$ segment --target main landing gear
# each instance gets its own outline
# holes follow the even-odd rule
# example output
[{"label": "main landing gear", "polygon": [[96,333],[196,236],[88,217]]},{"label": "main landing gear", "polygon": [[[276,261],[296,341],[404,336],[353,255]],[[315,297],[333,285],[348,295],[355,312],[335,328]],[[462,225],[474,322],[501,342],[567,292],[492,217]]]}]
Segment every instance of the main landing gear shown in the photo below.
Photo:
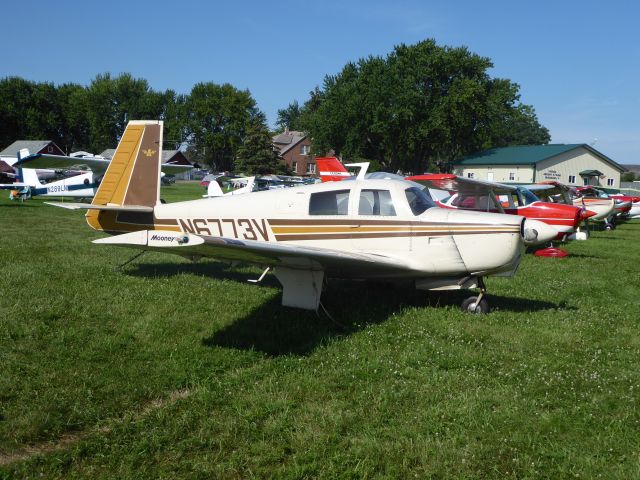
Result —
[{"label": "main landing gear", "polygon": [[481,292],[477,295],[471,296],[465,299],[461,304],[461,309],[466,312],[477,314],[487,314],[490,310],[489,305],[485,297],[486,291],[486,287],[483,278],[479,276],[478,281],[478,286]]}]

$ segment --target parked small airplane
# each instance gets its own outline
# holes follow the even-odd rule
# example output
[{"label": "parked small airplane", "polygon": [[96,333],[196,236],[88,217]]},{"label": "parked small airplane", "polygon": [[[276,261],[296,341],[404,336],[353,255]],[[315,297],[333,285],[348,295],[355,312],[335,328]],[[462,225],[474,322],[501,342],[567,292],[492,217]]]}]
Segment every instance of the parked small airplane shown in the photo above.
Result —
[{"label": "parked small airplane", "polygon": [[[447,208],[473,210],[518,215],[545,223],[557,231],[556,240],[566,240],[567,236],[574,233],[581,223],[595,213],[574,206],[543,202],[525,188],[466,178],[450,174],[425,174],[406,177],[406,179],[421,184],[434,195],[438,197],[437,204],[442,207]],[[323,181],[332,181],[350,178],[345,166],[335,157],[324,157],[316,160]],[[567,252],[551,247],[541,251],[540,256],[564,256]]]},{"label": "parked small airplane", "polygon": [[160,158],[158,148],[162,139],[162,121],[130,121],[92,203],[51,203],[66,208],[87,210],[86,219],[91,228],[115,235],[93,241],[94,243],[168,252],[194,259],[205,256],[225,261],[242,261],[266,267],[264,275],[271,267],[283,287],[282,305],[314,310],[319,307],[324,278],[380,279],[413,282],[416,288],[441,290],[479,288],[479,295],[467,298],[461,308],[475,312],[488,312],[483,278],[490,275],[512,276],[520,261],[524,242],[554,237],[556,232],[543,223],[517,216],[441,209],[418,187],[403,180],[365,180],[361,174],[356,181],[327,183],[208,199],[162,204],[159,199]]},{"label": "parked small airplane", "polygon": [[[23,191],[26,197],[41,196],[88,198],[93,197],[104,173],[110,164],[110,160],[102,157],[76,157],[42,154],[33,154],[19,159],[12,165],[18,172],[19,181],[11,184],[0,184],[0,189]],[[35,169],[53,171],[64,171],[67,173],[60,179],[54,179],[43,184]],[[162,165],[162,176],[166,173],[173,174],[182,172],[194,168],[191,166],[166,163]]]},{"label": "parked small airplane", "polygon": [[11,190],[10,196],[15,196],[14,192],[18,192],[24,198],[29,198],[35,196],[76,197],[91,197],[95,194],[96,183],[94,179],[93,171],[85,172],[75,171],[63,176],[59,179],[52,180],[44,183],[40,179],[36,170],[31,168],[18,168],[17,181],[13,183],[5,184],[0,184],[0,189]]},{"label": "parked small airplane", "polygon": [[610,216],[606,218],[605,228],[608,229],[615,228],[615,220],[619,217],[624,217],[628,215],[632,207],[633,197],[619,196],[614,197],[610,195],[605,191],[603,189],[592,186],[586,186],[582,187],[577,187],[576,190],[583,199],[595,198],[600,199],[612,199],[614,203],[613,211]]}]

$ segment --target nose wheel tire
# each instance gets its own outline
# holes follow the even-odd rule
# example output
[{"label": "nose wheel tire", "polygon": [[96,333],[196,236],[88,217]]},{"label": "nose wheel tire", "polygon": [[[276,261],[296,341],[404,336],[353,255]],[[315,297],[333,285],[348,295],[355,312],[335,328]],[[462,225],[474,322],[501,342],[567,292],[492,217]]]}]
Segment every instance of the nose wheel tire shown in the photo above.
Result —
[{"label": "nose wheel tire", "polygon": [[486,314],[490,311],[488,303],[486,299],[481,296],[471,296],[464,300],[461,305],[461,309],[466,312],[476,314]]}]

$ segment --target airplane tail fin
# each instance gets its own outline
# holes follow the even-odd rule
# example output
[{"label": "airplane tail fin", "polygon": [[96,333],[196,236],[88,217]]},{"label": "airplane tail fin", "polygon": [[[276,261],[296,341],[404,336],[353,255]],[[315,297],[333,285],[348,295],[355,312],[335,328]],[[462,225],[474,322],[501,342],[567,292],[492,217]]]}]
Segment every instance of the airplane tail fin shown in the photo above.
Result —
[{"label": "airplane tail fin", "polygon": [[18,168],[18,181],[26,184],[31,186],[35,188],[41,187],[43,186],[38,177],[35,169],[27,168]]},{"label": "airplane tail fin", "polygon": [[92,228],[99,230],[114,230],[118,207],[127,210],[133,208],[144,208],[151,209],[160,203],[160,178],[163,125],[162,121],[129,121],[112,159],[104,175],[92,202],[93,207],[107,206],[113,209],[109,211],[97,209],[90,209],[86,215],[87,221]]},{"label": "airplane tail fin", "polygon": [[352,176],[346,169],[344,165],[335,157],[323,157],[321,158],[316,158],[316,162],[319,174],[323,183],[330,181],[340,181],[346,177]]},{"label": "airplane tail fin", "polygon": [[159,203],[160,181],[160,171],[163,121],[130,121],[127,126],[110,163],[103,177],[92,203],[96,205],[117,205],[124,206],[135,205],[152,207]]}]

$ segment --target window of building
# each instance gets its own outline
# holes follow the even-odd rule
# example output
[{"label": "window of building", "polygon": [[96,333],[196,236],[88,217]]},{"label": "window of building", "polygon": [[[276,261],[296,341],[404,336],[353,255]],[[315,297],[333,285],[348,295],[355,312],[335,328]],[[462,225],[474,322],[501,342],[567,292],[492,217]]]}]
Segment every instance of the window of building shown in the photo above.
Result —
[{"label": "window of building", "polygon": [[509,172],[509,181],[515,181],[515,172]]},{"label": "window of building", "polygon": [[315,174],[316,170],[316,166],[315,163],[308,163],[307,166],[306,173],[309,174]]},{"label": "window of building", "polygon": [[475,174],[473,172],[469,172],[468,174],[467,172],[467,177],[472,179],[475,178]]},{"label": "window of building", "polygon": [[339,190],[337,191],[332,191],[313,193],[310,196],[309,211],[309,215],[347,215],[348,209],[349,190]]},{"label": "window of building", "polygon": [[310,151],[310,146],[308,145],[302,145],[300,149],[301,156],[302,155],[308,155]]},{"label": "window of building", "polygon": [[571,184],[575,184],[576,179],[575,175],[569,175],[568,180],[569,183]]},{"label": "window of building", "polygon": [[294,173],[297,173],[298,171],[298,162],[296,161],[292,161],[291,168]]},{"label": "window of building", "polygon": [[614,186],[614,180],[613,178],[609,178],[608,180],[607,178],[607,186]]},{"label": "window of building", "polygon": [[584,177],[583,179],[583,183],[585,186],[589,185],[589,177]]},{"label": "window of building", "polygon": [[396,216],[395,208],[392,201],[390,192],[386,190],[368,190],[361,190],[359,201],[358,215]]}]

